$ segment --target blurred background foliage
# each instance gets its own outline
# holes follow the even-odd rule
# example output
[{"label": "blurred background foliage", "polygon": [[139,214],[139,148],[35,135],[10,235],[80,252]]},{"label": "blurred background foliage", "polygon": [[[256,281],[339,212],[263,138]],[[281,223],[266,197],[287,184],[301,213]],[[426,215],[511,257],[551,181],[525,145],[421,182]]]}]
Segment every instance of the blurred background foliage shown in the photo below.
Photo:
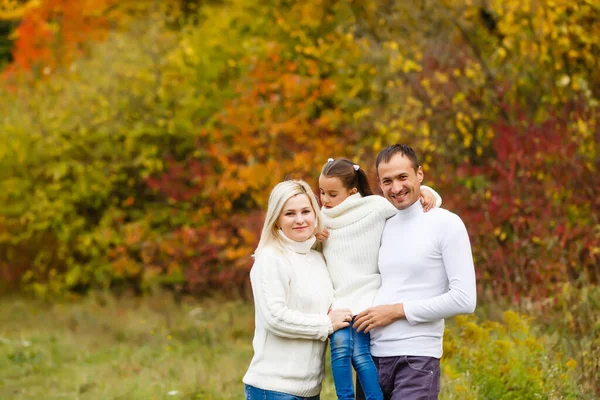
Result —
[{"label": "blurred background foliage", "polygon": [[[599,171],[600,3],[590,0],[424,0],[419,2],[316,0],[169,0],[0,0],[0,290],[20,290],[49,300],[100,289],[148,293],[160,288],[202,296],[216,291],[249,297],[247,279],[270,188],[288,175],[316,184],[321,165],[330,157],[350,157],[374,177],[373,158],[382,147],[399,142],[411,144],[420,155],[427,182],[443,196],[444,206],[463,217],[471,236],[482,305],[505,304],[536,314],[552,334],[564,337],[585,388],[598,392],[600,328],[597,286],[600,275]],[[487,342],[490,336],[514,356],[542,357],[535,345],[508,333],[499,325],[482,325],[474,338],[468,320],[461,320],[456,334]],[[491,347],[448,363],[447,374],[463,374],[469,357],[495,357]],[[534,370],[541,380],[515,383],[522,391],[567,372]],[[485,373],[504,382],[514,378],[499,370]],[[478,386],[483,392],[491,380]]]},{"label": "blurred background foliage", "polygon": [[419,150],[428,182],[442,193],[446,206],[464,217],[472,237],[480,288],[485,295],[544,298],[562,283],[583,278],[596,282],[599,274],[598,119],[600,32],[600,5],[590,1],[463,1],[382,2],[311,1],[305,2],[232,0],[228,1],[27,1],[3,0],[2,27],[16,27],[1,40],[13,43],[10,55],[4,50],[1,135],[0,253],[2,281],[44,294],[126,284],[142,291],[158,283],[199,294],[217,286],[236,290],[245,282],[270,187],[290,174],[314,183],[321,165],[329,157],[350,156],[372,174],[373,156],[387,143],[406,142]]}]

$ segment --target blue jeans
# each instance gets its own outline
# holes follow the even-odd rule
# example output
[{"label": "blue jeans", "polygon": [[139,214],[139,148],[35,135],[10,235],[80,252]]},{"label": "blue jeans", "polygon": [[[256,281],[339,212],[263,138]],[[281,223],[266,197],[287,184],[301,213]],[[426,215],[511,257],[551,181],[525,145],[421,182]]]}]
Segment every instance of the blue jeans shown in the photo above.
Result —
[{"label": "blue jeans", "polygon": [[363,332],[358,332],[351,326],[333,332],[330,342],[332,372],[338,400],[354,400],[354,388],[352,374],[352,365],[354,368],[367,400],[383,400],[383,395],[378,380],[378,372],[370,353],[370,335]]},{"label": "blue jeans", "polygon": [[248,400],[320,400],[320,395],[315,396],[311,397],[302,397],[285,393],[279,392],[260,389],[249,385],[245,385],[245,399]]}]

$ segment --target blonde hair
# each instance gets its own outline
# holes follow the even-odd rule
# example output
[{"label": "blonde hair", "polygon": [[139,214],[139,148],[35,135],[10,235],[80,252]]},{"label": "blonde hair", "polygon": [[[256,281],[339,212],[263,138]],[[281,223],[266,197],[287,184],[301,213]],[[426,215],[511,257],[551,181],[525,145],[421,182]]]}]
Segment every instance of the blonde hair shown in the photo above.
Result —
[{"label": "blonde hair", "polygon": [[321,231],[323,229],[321,213],[318,204],[316,196],[310,187],[305,181],[299,180],[287,180],[276,185],[271,192],[268,202],[267,212],[260,239],[254,254],[268,246],[273,246],[279,249],[283,248],[283,242],[278,232],[278,228],[276,225],[285,204],[292,197],[302,194],[307,195],[316,217],[314,233]]}]

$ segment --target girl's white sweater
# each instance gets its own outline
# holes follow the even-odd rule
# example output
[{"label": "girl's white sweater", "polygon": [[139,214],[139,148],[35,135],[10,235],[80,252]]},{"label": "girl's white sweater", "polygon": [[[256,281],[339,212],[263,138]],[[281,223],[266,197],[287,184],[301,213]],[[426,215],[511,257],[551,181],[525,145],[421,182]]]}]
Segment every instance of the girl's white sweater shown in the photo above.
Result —
[{"label": "girl's white sweater", "polygon": [[[350,196],[337,206],[329,209],[322,208],[324,223],[329,232],[329,238],[323,242],[322,248],[334,289],[334,300],[331,309],[350,308],[355,315],[372,306],[376,294],[381,285],[381,279],[378,266],[378,258],[382,235],[386,220],[395,215],[398,211],[389,201],[380,196],[374,195],[363,197],[358,193]],[[440,196],[433,189],[421,185],[421,190],[425,188],[430,189],[436,198],[436,207],[440,206],[442,201]]]},{"label": "girl's white sweater", "polygon": [[285,244],[284,249],[266,248],[257,253],[250,275],[255,305],[255,332],[253,341],[254,355],[248,370],[243,379],[244,383],[261,389],[281,392],[302,397],[310,397],[319,394],[324,373],[324,355],[327,337],[333,332],[331,321],[327,315],[333,298],[333,290],[323,257],[319,252],[310,249],[315,241],[314,237],[304,242],[296,242],[289,239],[280,231],[281,236]]}]

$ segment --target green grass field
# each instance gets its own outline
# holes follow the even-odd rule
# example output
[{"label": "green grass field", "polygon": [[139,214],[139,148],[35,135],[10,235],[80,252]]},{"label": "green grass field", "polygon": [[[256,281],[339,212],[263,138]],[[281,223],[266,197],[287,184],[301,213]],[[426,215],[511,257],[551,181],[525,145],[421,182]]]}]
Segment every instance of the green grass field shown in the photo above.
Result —
[{"label": "green grass field", "polygon": [[[20,400],[29,399],[243,399],[243,385],[241,381],[252,355],[251,341],[254,325],[252,306],[243,302],[222,299],[201,301],[187,300],[176,303],[168,293],[141,298],[129,297],[117,298],[111,295],[96,294],[78,301],[49,304],[17,297],[0,299],[0,399]],[[442,399],[492,398],[478,395],[478,389],[467,373],[445,366]],[[322,400],[336,399],[328,363],[322,394]],[[565,398],[559,395],[551,398]]]},{"label": "green grass field", "polygon": [[252,354],[251,339],[253,324],[252,307],[238,302],[208,302],[177,305],[166,295],[140,299],[132,298],[118,299],[108,296],[96,296],[74,304],[45,305],[41,303],[19,299],[3,299],[0,304],[0,399],[239,399],[243,390],[241,380]]}]

